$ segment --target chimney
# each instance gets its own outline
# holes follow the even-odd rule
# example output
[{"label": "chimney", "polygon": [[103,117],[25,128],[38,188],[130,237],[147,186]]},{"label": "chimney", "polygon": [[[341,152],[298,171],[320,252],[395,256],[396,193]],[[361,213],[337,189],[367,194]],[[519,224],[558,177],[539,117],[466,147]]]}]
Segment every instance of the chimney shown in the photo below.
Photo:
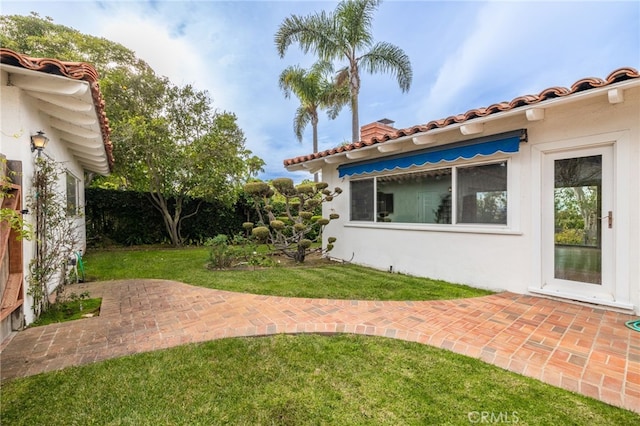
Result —
[{"label": "chimney", "polygon": [[383,118],[375,122],[364,125],[361,128],[361,141],[365,143],[370,143],[375,136],[378,140],[382,140],[384,135],[395,133],[396,129],[392,126],[395,122],[387,118]]}]

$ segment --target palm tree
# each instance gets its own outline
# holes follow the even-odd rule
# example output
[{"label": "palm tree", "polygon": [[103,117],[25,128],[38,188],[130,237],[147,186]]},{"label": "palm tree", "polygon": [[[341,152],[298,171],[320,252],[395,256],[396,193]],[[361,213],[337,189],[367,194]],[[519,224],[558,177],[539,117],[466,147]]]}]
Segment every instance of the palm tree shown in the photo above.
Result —
[{"label": "palm tree", "polygon": [[[303,132],[310,122],[313,130],[313,152],[318,153],[318,111],[327,108],[330,119],[335,119],[342,107],[349,101],[349,93],[346,85],[339,86],[326,76],[334,72],[331,64],[325,61],[320,61],[313,65],[309,71],[297,66],[290,66],[283,71],[279,78],[279,85],[288,99],[292,93],[298,97],[300,104],[294,117],[294,132],[297,138],[301,142],[303,138]],[[318,175],[314,174],[314,180],[318,182]]]},{"label": "palm tree", "polygon": [[387,72],[395,76],[402,91],[409,91],[412,79],[412,70],[409,58],[402,49],[390,43],[380,42],[374,44],[371,29],[373,13],[382,0],[342,0],[333,13],[321,12],[304,17],[292,15],[284,20],[275,36],[276,46],[281,59],[291,44],[297,43],[304,53],[314,52],[322,60],[331,61],[344,58],[349,63],[338,72],[338,82],[348,82],[350,90],[350,103],[352,114],[352,142],[359,141],[359,124],[358,99],[360,88],[360,68],[370,73]]}]

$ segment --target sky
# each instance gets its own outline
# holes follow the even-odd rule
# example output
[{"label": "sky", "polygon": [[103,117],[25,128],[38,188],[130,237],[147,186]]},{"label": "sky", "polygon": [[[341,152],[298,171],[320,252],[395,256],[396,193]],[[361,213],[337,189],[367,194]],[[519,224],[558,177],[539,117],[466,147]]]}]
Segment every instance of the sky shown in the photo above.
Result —
[{"label": "sky", "polygon": [[[411,60],[413,79],[410,90],[403,94],[394,77],[388,74],[363,74],[359,101],[361,126],[388,117],[399,130],[529,94],[536,94],[551,86],[569,86],[584,77],[606,78],[614,69],[625,67],[640,69],[640,1],[427,1],[385,0],[375,13],[372,27],[374,40],[392,43],[404,50]],[[28,15],[31,11],[84,33],[117,42],[132,50],[159,74],[167,77],[176,85],[190,84],[209,93],[215,109],[234,113],[246,137],[246,147],[266,162],[261,178],[289,177],[298,181],[312,176],[304,172],[289,173],[283,166],[284,160],[313,152],[311,126],[307,128],[301,143],[293,133],[293,117],[299,104],[296,96],[286,99],[278,85],[278,76],[288,65],[310,67],[317,58],[303,53],[293,44],[281,59],[275,48],[274,36],[283,20],[292,15],[306,16],[323,10],[334,11],[336,1],[190,1],[182,0],[114,1],[57,1],[1,0],[1,15]],[[322,112],[319,124],[319,150],[323,151],[351,141],[351,112],[346,106],[337,119],[331,120]]]}]

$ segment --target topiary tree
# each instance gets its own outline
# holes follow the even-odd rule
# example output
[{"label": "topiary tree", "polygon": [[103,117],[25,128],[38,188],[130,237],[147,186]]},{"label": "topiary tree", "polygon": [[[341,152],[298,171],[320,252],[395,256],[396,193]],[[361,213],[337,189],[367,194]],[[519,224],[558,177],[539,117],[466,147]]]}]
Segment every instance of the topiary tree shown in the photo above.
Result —
[{"label": "topiary tree", "polygon": [[[307,255],[317,252],[327,252],[331,250],[336,239],[333,237],[329,238],[326,248],[312,246],[316,242],[321,241],[323,228],[333,219],[337,219],[340,215],[332,214],[327,218],[317,213],[322,203],[331,201],[343,191],[337,187],[332,191],[328,189],[328,184],[324,182],[317,182],[303,183],[296,186],[290,178],[279,178],[273,180],[270,185],[263,181],[250,182],[244,185],[244,191],[252,199],[259,218],[257,223],[247,222],[242,225],[251,236],[262,242],[272,245],[275,250],[300,263],[304,262]],[[273,206],[276,197],[284,199],[284,211],[281,216],[275,216]]]}]

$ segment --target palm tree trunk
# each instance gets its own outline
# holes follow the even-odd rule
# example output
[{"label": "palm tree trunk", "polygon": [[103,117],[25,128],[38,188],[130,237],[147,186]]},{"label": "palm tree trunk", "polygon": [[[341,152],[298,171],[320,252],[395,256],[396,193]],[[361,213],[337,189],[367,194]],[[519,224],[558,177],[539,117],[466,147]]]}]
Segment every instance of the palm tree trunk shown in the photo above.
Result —
[{"label": "palm tree trunk", "polygon": [[358,105],[358,95],[352,93],[351,103],[352,117],[352,142],[358,142],[360,139],[359,116]]},{"label": "palm tree trunk", "polygon": [[[313,142],[313,152],[315,155],[318,151],[318,121],[317,117],[314,119],[312,119]],[[316,173],[314,173],[314,182],[319,182],[319,175],[316,171]]]},{"label": "palm tree trunk", "polygon": [[358,142],[360,139],[359,112],[358,96],[359,94],[360,80],[359,75],[358,66],[356,61],[352,61],[350,68],[350,83],[351,99],[352,121],[352,142]]}]

